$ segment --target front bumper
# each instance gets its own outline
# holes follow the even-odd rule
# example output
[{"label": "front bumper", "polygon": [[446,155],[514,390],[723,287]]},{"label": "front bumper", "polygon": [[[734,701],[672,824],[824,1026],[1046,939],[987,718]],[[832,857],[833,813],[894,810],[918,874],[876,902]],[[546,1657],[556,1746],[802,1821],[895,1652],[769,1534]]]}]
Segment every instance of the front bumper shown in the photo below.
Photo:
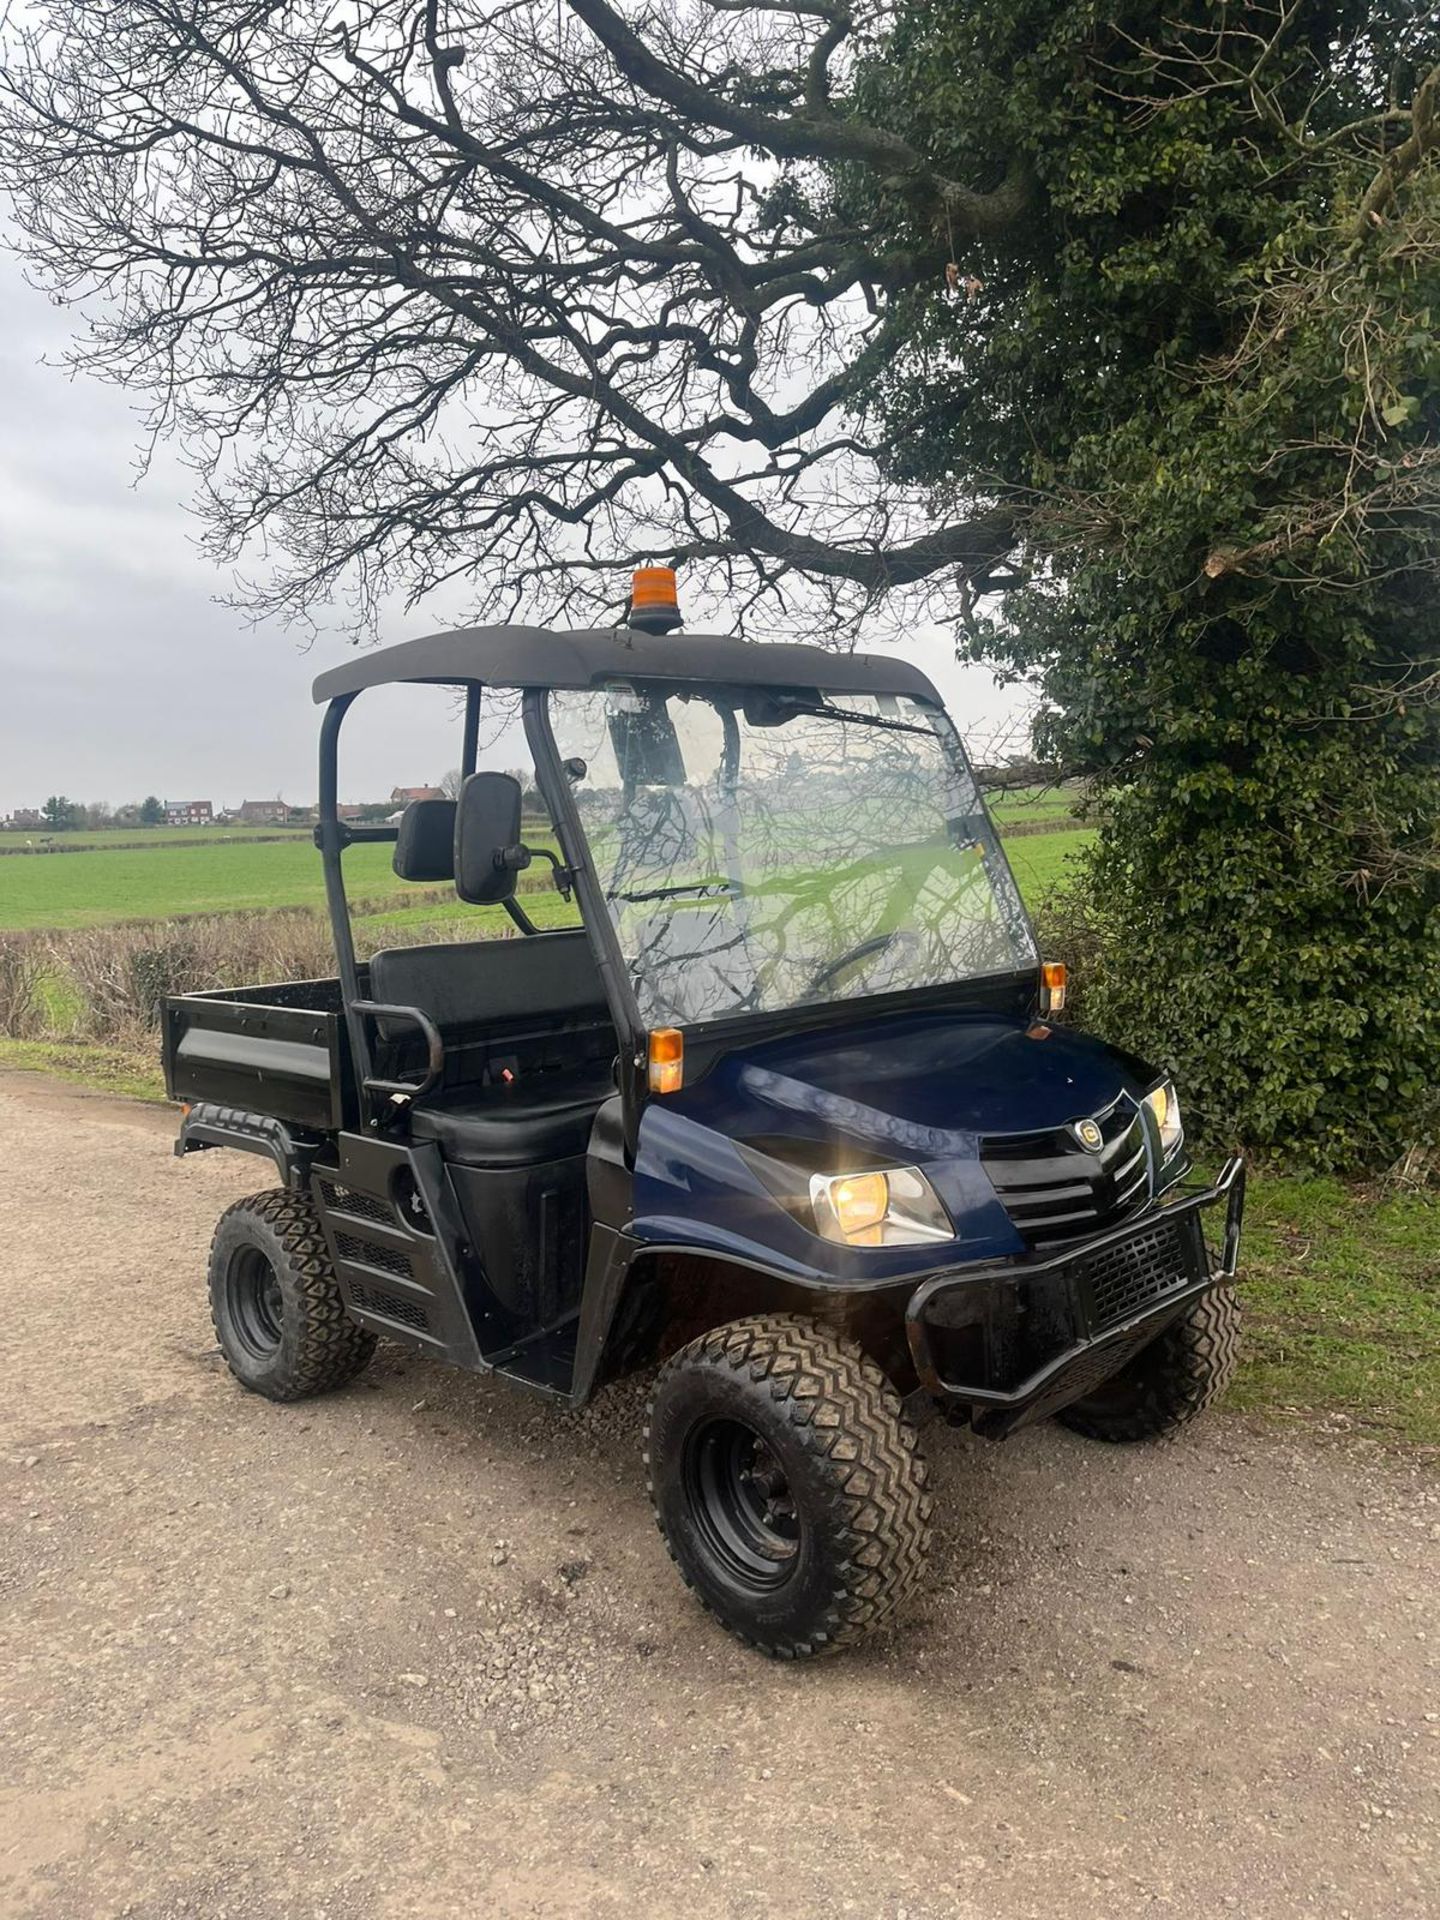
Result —
[{"label": "front bumper", "polygon": [[[918,1287],[906,1310],[907,1338],[923,1389],[957,1411],[967,1411],[976,1430],[995,1438],[1049,1415],[1096,1389],[1201,1295],[1235,1276],[1246,1191],[1244,1162],[1232,1157],[1213,1187],[1177,1187],[1132,1220],[1051,1256],[936,1275]],[[1204,1213],[1224,1206],[1223,1238],[1214,1253],[1206,1239]]]}]

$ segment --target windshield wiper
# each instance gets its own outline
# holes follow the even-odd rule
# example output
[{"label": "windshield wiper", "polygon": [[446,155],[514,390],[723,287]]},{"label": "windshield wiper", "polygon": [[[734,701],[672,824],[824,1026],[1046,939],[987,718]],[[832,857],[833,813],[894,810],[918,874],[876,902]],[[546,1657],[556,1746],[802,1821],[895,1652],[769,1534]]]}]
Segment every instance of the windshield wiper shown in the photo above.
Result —
[{"label": "windshield wiper", "polygon": [[606,898],[632,904],[690,894],[708,895],[740,894],[743,890],[739,882],[723,881],[682,884],[636,891],[607,891]]},{"label": "windshield wiper", "polygon": [[846,724],[865,726],[873,729],[917,734],[933,741],[936,737],[934,728],[882,716],[843,709],[821,702],[786,701],[783,706],[787,715],[804,715],[837,720]]}]

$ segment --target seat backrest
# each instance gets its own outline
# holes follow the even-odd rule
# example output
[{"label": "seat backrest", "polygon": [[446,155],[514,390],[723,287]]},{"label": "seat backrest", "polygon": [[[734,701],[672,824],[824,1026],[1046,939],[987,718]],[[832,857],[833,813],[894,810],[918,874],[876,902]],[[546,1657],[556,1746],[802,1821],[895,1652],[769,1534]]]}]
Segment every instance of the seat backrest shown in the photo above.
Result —
[{"label": "seat backrest", "polygon": [[455,878],[454,851],[457,802],[449,797],[412,801],[402,813],[393,856],[393,868],[398,877],[415,882],[435,882]]},{"label": "seat backrest", "polygon": [[487,941],[419,946],[377,952],[370,961],[370,988],[373,999],[395,1005],[414,1006],[426,1013],[445,1036],[523,1020],[572,1019],[587,1013],[607,1018],[604,990],[584,931],[568,931]]}]

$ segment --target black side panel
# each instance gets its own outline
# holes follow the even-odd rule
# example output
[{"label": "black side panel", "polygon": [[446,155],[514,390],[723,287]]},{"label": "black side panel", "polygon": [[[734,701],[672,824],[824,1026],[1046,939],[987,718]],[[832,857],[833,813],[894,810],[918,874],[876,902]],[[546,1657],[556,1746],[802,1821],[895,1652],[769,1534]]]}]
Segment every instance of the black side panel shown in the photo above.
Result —
[{"label": "black side panel", "polygon": [[435,1151],[342,1133],[337,1166],[316,1169],[312,1188],[346,1304],[357,1320],[393,1338],[416,1345],[464,1368],[483,1369],[473,1310],[478,1289],[471,1258],[444,1179],[443,1168]]},{"label": "black side panel", "polygon": [[633,1215],[633,1176],[626,1153],[623,1101],[618,1095],[601,1106],[592,1127],[586,1173],[591,1226],[570,1396],[576,1405],[586,1403],[600,1378],[616,1315],[636,1248],[624,1232]]},{"label": "black side panel", "polygon": [[348,1067],[338,1015],[326,1009],[292,1004],[265,1004],[251,998],[193,995],[168,999],[164,1009],[163,1052],[167,1089],[174,1099],[260,1112],[291,1125],[322,1131],[342,1125]]},{"label": "black side panel", "polygon": [[633,1173],[626,1153],[623,1101],[618,1095],[603,1103],[597,1112],[590,1134],[587,1179],[591,1215],[597,1223],[618,1231],[628,1226],[633,1216]]},{"label": "black side panel", "polygon": [[517,1167],[485,1168],[452,1165],[448,1171],[473,1245],[479,1249],[494,1317],[480,1332],[486,1354],[573,1315],[579,1306],[588,1230],[584,1155]]},{"label": "black side panel", "polygon": [[600,1378],[602,1359],[608,1358],[617,1308],[623,1295],[636,1249],[633,1243],[613,1229],[598,1222],[592,1229],[577,1338],[575,1364],[570,1397],[574,1405],[583,1405],[590,1399]]}]

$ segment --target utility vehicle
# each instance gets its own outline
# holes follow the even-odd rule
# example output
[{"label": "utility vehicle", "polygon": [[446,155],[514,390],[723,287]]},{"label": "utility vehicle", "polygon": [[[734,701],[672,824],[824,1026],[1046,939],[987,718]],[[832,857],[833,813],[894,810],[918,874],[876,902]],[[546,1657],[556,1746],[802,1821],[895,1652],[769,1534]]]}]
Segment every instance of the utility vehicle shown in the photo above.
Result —
[{"label": "utility vehicle", "polygon": [[[450,631],[359,656],[321,675],[320,848],[338,963],[337,978],[178,996],[165,1004],[166,1084],[185,1109],[177,1153],[229,1146],[272,1158],[281,1184],[230,1208],[215,1232],[208,1284],[220,1348],[242,1386],[282,1402],[340,1387],[365,1367],[380,1336],[578,1407],[615,1376],[657,1364],[644,1455],[659,1529],[686,1582],[725,1626],[765,1653],[794,1658],[847,1644],[891,1613],[923,1573],[929,1501],[913,1415],[928,1399],[991,1439],[1053,1415],[1095,1439],[1130,1442],[1170,1430],[1208,1405],[1233,1368],[1243,1167],[1235,1160],[1213,1185],[1192,1185],[1175,1089],[1163,1074],[1056,1021],[1064,971],[1041,963],[1031,925],[956,732],[928,678],[905,660],[675,633],[663,589],[627,628],[567,632],[511,627]],[[337,806],[337,749],[346,714],[374,688],[423,682],[463,729],[459,798],[418,798],[394,824],[349,824]],[[357,955],[343,874],[347,847],[392,840],[394,873],[479,909],[471,937]],[[476,768],[483,713],[507,699],[518,712],[546,819],[526,818],[514,776]]]}]

